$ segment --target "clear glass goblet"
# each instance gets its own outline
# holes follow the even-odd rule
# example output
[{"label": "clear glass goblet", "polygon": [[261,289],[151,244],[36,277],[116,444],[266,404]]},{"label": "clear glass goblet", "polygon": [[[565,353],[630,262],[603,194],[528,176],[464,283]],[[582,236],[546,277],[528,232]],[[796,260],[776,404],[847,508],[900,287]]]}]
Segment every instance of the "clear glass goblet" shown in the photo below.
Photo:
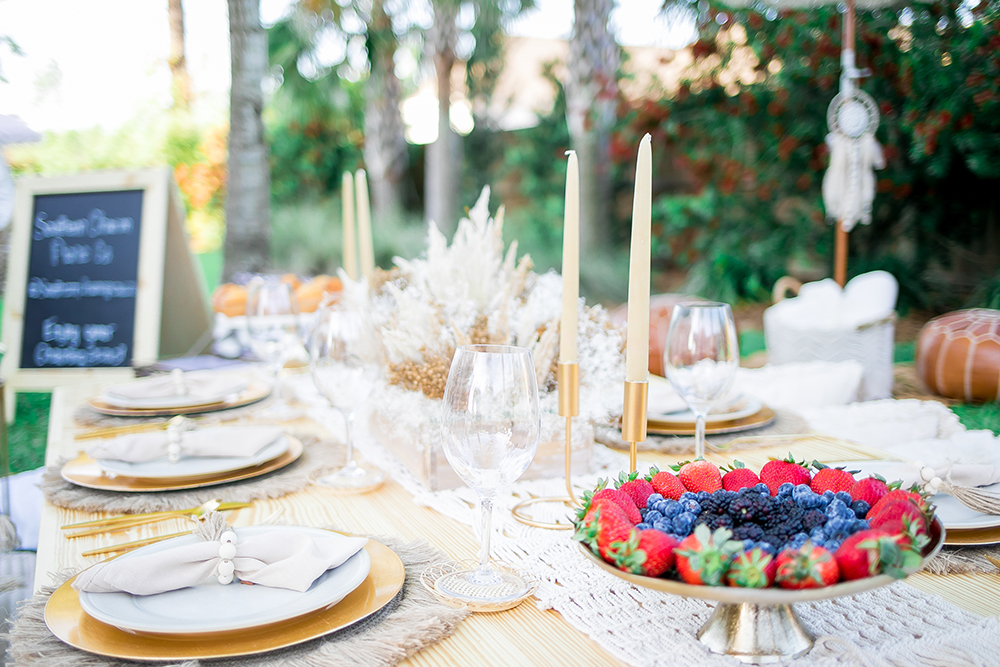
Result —
[{"label": "clear glass goblet", "polygon": [[356,462],[353,443],[353,425],[357,409],[367,401],[381,377],[380,352],[373,326],[368,316],[358,309],[332,302],[318,311],[310,342],[310,368],[314,382],[319,392],[344,417],[347,452],[347,463],[343,468],[318,480],[323,484],[347,492],[363,492],[377,487],[385,478],[381,472],[360,467]]},{"label": "clear glass goblet", "polygon": [[436,587],[444,595],[467,602],[500,603],[517,599],[528,591],[528,584],[513,572],[495,570],[490,564],[490,542],[493,501],[497,494],[521,476],[533,460],[538,444],[540,429],[539,399],[534,366],[530,351],[524,348],[495,345],[472,345],[458,348],[451,364],[443,401],[444,451],[449,463],[464,483],[476,491],[479,497],[480,541],[479,564],[476,569],[453,572],[438,579]]},{"label": "clear glass goblet", "polygon": [[687,403],[696,418],[695,458],[703,458],[705,451],[705,420],[713,404],[724,397],[732,386],[739,363],[738,341],[732,311],[727,303],[680,303],[673,308],[665,347],[664,366],[667,377],[676,391]]},{"label": "clear glass goblet", "polygon": [[246,307],[247,328],[254,354],[267,364],[274,377],[273,391],[275,402],[258,414],[262,417],[281,420],[299,417],[301,413],[288,405],[284,398],[282,382],[282,371],[286,362],[301,348],[301,334],[298,318],[299,313],[297,300],[291,285],[280,280],[279,276],[257,276],[249,283]]}]

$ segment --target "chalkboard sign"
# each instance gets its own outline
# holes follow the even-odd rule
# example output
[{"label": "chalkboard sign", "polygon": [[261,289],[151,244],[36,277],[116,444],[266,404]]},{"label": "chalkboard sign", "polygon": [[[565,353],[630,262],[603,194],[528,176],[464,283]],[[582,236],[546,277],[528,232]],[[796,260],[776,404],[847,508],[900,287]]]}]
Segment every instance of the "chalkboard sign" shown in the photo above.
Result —
[{"label": "chalkboard sign", "polygon": [[45,195],[35,196],[34,201],[20,368],[99,367],[130,366],[134,330],[143,190],[120,191]]},{"label": "chalkboard sign", "polygon": [[189,253],[184,227],[185,211],[169,167],[128,172],[93,173],[76,176],[20,179],[17,185],[3,317],[3,341],[8,350],[0,369],[6,381],[8,418],[12,418],[13,390],[45,390],[63,384],[125,380],[132,376],[132,366],[152,363],[160,357],[199,352],[199,345],[210,340],[211,318],[200,270]]}]

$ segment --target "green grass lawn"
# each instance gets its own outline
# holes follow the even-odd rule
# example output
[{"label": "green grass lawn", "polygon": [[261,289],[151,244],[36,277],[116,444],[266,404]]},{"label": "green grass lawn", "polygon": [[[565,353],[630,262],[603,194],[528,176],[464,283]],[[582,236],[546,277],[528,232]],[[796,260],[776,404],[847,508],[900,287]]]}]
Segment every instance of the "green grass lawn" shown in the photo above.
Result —
[{"label": "green grass lawn", "polygon": [[18,393],[17,398],[16,421],[8,426],[9,447],[12,472],[16,473],[37,468],[43,465],[47,435],[51,397],[51,393]]}]

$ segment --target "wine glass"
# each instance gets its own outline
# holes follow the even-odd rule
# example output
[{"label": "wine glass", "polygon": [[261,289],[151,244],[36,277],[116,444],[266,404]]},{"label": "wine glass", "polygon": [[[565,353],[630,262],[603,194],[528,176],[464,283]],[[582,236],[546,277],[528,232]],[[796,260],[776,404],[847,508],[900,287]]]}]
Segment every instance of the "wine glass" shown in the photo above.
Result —
[{"label": "wine glass", "polygon": [[310,367],[316,388],[344,418],[347,450],[347,464],[341,469],[318,480],[324,484],[347,492],[362,492],[377,487],[385,477],[381,472],[360,468],[355,459],[352,430],[356,411],[369,398],[381,376],[380,352],[372,324],[368,316],[359,309],[337,303],[331,303],[319,309],[310,342]]},{"label": "wine glass", "polygon": [[712,405],[727,394],[734,381],[739,362],[738,344],[733,316],[729,304],[706,302],[677,304],[672,311],[664,353],[664,366],[667,377],[676,391],[687,403],[696,418],[695,458],[703,458],[705,450],[705,419]]},{"label": "wine glass", "polygon": [[458,347],[452,361],[443,399],[444,451],[449,463],[464,483],[476,491],[479,497],[481,543],[478,568],[452,572],[438,579],[436,587],[444,595],[467,602],[500,603],[515,600],[525,594],[529,585],[520,577],[510,571],[498,571],[490,566],[490,538],[493,500],[497,493],[521,476],[534,458],[540,433],[540,418],[536,377],[530,350],[518,347],[495,345],[472,345]]},{"label": "wine glass", "polygon": [[263,417],[282,420],[298,417],[300,413],[285,402],[282,385],[282,370],[286,362],[300,349],[301,341],[298,318],[298,303],[292,287],[277,276],[256,276],[249,285],[246,306],[247,329],[254,353],[268,365],[274,376],[273,393],[276,401],[259,415]]}]

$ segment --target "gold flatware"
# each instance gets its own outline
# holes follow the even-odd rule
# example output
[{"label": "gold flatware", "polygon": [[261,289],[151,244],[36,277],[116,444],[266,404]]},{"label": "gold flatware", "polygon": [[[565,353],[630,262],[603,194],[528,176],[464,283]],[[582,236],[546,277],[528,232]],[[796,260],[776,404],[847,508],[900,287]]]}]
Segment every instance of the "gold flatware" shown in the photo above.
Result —
[{"label": "gold flatware", "polygon": [[137,540],[82,552],[80,556],[94,556],[129,551],[133,549],[170,539],[191,534],[194,530],[191,530]]},{"label": "gold flatware", "polygon": [[80,432],[74,436],[75,440],[101,439],[125,434],[147,432],[166,429],[166,422],[159,422],[157,423],[150,423],[97,428],[92,430]]},{"label": "gold flatware", "polygon": [[109,530],[119,530],[126,527],[175,518],[195,516],[200,516],[209,510],[224,511],[239,509],[249,506],[249,503],[237,502],[222,503],[217,499],[213,499],[197,507],[179,510],[154,512],[141,514],[129,514],[103,519],[64,525],[60,528],[64,530],[83,529],[98,529],[93,531],[75,533],[66,537],[76,537],[105,532]]}]

